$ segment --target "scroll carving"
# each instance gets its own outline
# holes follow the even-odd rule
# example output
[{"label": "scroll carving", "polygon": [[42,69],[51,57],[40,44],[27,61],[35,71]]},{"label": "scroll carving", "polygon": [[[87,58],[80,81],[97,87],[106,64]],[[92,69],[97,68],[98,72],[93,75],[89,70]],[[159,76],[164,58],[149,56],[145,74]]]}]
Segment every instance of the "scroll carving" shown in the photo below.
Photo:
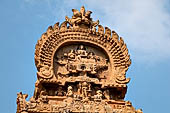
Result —
[{"label": "scroll carving", "polygon": [[53,68],[46,65],[42,66],[44,67],[41,67],[39,72],[37,72],[38,77],[39,77],[47,79],[51,78],[54,74],[53,73]]}]

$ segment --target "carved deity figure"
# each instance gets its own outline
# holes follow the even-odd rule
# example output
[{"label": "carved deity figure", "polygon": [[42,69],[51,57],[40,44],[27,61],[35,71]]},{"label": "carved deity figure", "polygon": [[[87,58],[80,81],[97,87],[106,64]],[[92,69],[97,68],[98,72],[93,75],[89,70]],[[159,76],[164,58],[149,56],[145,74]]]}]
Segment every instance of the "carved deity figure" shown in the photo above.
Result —
[{"label": "carved deity figure", "polygon": [[96,99],[97,99],[101,100],[103,95],[101,90],[97,90],[96,93],[97,94],[93,97]]},{"label": "carved deity figure", "polygon": [[64,56],[60,58],[57,62],[60,66],[59,65],[57,74],[61,75],[65,75],[69,74],[67,67],[68,63],[68,60],[66,55],[64,53]]},{"label": "carved deity figure", "polygon": [[88,97],[89,96],[91,95],[89,95],[91,91],[91,84],[87,82],[83,81],[85,82],[80,83],[79,86],[78,93],[82,94],[81,95],[81,97],[85,98],[84,99]]},{"label": "carved deity figure", "polygon": [[85,57],[83,58],[87,57],[87,53],[88,54],[84,46],[85,45],[80,45],[77,50],[77,59],[81,61],[82,58]]},{"label": "carved deity figure", "polygon": [[65,94],[62,87],[60,86],[59,86],[57,91],[55,91],[55,95],[58,96],[64,96]]},{"label": "carved deity figure", "polygon": [[76,55],[74,50],[71,50],[68,54],[68,60],[75,61],[75,59]]},{"label": "carved deity figure", "polygon": [[107,100],[111,99],[110,98],[110,94],[108,89],[104,91],[104,95]]},{"label": "carved deity figure", "polygon": [[38,79],[35,84],[35,88],[33,97],[36,99],[37,99],[40,94],[40,93],[43,88],[42,87],[42,83],[41,85]]},{"label": "carved deity figure", "polygon": [[20,106],[21,109],[22,107],[21,111],[24,110],[28,109],[27,108],[27,103],[26,98],[29,96],[26,94],[22,94],[22,92],[21,92],[17,94],[17,104],[21,105]]},{"label": "carved deity figure", "polygon": [[73,96],[73,90],[72,86],[69,86],[67,90],[67,92],[66,96],[71,97]]},{"label": "carved deity figure", "polygon": [[87,82],[83,82],[82,85],[82,95],[83,97],[87,97],[87,92],[88,86]]}]

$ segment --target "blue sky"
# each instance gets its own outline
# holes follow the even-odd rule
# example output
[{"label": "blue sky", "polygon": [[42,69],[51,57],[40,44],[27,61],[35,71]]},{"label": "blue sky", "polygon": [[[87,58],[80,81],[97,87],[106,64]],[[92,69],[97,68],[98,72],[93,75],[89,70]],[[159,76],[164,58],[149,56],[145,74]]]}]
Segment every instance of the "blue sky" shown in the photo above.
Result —
[{"label": "blue sky", "polygon": [[129,49],[132,61],[132,64],[127,73],[127,77],[132,78],[128,86],[128,91],[125,100],[130,100],[135,108],[142,108],[144,113],[168,113],[169,109],[170,93],[170,1],[166,0],[106,0],[59,0],[0,0],[0,43],[0,57],[1,63],[0,67],[1,73],[1,80],[0,84],[1,94],[0,92],[1,100],[1,113],[11,113],[16,112],[16,102],[17,92],[21,91],[29,94],[29,99],[33,94],[34,88],[34,84],[36,80],[36,68],[34,62],[34,55],[35,45],[41,34],[45,32],[49,25],[53,25],[57,22],[63,22],[66,15],[70,17],[72,14],[71,8],[79,9],[83,4],[87,10],[91,10],[93,19],[95,20],[99,19],[101,25],[110,27],[111,29],[116,31],[120,36],[122,36]]}]

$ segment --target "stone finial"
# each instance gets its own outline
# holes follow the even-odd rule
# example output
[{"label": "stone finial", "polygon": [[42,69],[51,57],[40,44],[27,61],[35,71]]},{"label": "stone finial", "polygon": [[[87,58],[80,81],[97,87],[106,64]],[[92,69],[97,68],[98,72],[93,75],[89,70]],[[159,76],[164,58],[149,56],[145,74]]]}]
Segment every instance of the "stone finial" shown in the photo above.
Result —
[{"label": "stone finial", "polygon": [[83,28],[92,28],[96,27],[99,23],[99,20],[95,21],[96,22],[92,21],[91,14],[93,12],[89,11],[86,11],[83,5],[80,10],[79,12],[77,9],[72,9],[73,14],[72,18],[70,18],[67,16],[65,17],[66,21],[67,22],[69,23],[71,27],[76,28],[82,27]]}]

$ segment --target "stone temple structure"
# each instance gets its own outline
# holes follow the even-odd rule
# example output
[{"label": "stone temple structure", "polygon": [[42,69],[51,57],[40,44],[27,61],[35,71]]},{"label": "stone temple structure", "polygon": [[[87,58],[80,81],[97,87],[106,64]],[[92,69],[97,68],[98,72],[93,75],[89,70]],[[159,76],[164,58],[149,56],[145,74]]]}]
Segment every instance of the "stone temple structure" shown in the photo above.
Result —
[{"label": "stone temple structure", "polygon": [[62,24],[57,23],[53,26],[48,27],[47,31],[41,37],[38,41],[36,45],[35,54],[35,64],[37,68],[37,80],[35,83],[35,88],[33,96],[27,102],[26,99],[28,95],[21,92],[17,94],[17,113],[87,113],[143,113],[141,109],[135,110],[130,101],[126,101],[124,100],[127,89],[127,84],[130,80],[130,78],[126,78],[126,72],[131,63],[131,62],[127,47],[123,40],[115,31],[111,31],[108,27],[104,27],[101,25],[99,25],[99,20],[93,21],[91,17],[91,11],[86,11],[84,7],[81,7],[80,11],[72,8],[73,15],[71,18],[66,16],[65,20]]}]

